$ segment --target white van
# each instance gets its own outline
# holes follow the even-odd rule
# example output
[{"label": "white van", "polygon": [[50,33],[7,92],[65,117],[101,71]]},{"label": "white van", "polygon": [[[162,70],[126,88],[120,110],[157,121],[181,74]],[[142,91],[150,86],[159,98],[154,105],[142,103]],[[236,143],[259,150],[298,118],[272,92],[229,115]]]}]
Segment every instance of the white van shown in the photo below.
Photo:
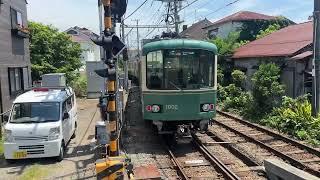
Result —
[{"label": "white van", "polygon": [[77,125],[77,107],[75,95],[71,88],[36,88],[17,97],[13,103],[12,109],[8,118],[8,121],[5,126],[4,135],[4,153],[5,159],[9,161],[15,159],[50,157],[57,157],[58,162],[59,161],[63,160],[65,147],[67,145],[71,138],[75,137],[75,133]]}]

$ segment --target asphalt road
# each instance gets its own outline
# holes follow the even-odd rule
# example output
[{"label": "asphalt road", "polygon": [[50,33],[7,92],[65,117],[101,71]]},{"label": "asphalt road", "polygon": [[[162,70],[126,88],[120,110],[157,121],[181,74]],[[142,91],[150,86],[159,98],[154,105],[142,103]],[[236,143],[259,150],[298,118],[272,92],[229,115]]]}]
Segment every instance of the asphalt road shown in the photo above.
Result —
[{"label": "asphalt road", "polygon": [[76,138],[71,140],[67,147],[66,152],[66,156],[64,160],[60,162],[58,162],[53,158],[32,159],[18,160],[11,164],[7,164],[4,159],[0,159],[0,179],[70,179],[83,179],[81,178],[90,179],[94,174],[94,151],[90,145],[92,138],[94,138],[94,131],[95,123],[100,117],[100,113],[96,106],[99,100],[93,100],[77,99],[78,109],[78,127],[76,135]]}]

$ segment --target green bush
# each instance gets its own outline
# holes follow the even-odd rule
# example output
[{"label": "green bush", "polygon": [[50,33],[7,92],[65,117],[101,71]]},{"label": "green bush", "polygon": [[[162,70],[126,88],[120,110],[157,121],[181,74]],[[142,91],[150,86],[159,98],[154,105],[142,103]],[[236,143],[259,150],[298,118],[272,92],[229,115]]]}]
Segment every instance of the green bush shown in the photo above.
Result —
[{"label": "green bush", "polygon": [[244,91],[242,87],[241,86],[245,80],[246,76],[242,71],[238,70],[235,70],[231,73],[232,77],[232,81],[233,83],[225,87],[218,85],[218,102],[220,102],[223,110],[229,111],[227,110],[239,111],[240,113],[245,110],[246,106],[252,102],[252,97],[250,93]]},{"label": "green bush", "polygon": [[81,76],[75,80],[71,83],[71,85],[73,89],[74,90],[77,97],[82,97],[86,95],[87,93],[87,80],[86,76]]},{"label": "green bush", "polygon": [[307,140],[313,144],[320,144],[320,118],[313,118],[311,111],[311,105],[307,98],[307,96],[303,96],[296,99],[293,99],[289,97],[283,97],[283,100],[281,106],[273,109],[272,113],[266,118],[261,122],[264,124],[272,128],[276,128],[280,131],[296,137],[301,140]]},{"label": "green bush", "polygon": [[245,73],[239,70],[235,70],[231,73],[232,77],[232,80],[234,84],[238,87],[242,87],[242,85],[245,81],[247,77],[246,77]]},{"label": "green bush", "polygon": [[272,63],[268,64],[264,64],[260,65],[258,70],[254,74],[252,78],[253,87],[252,91],[253,99],[254,100],[250,108],[249,106],[247,115],[254,119],[259,119],[270,113],[274,107],[277,107],[281,101],[281,97],[284,93],[284,86],[279,82],[280,78],[280,68],[276,65]]}]

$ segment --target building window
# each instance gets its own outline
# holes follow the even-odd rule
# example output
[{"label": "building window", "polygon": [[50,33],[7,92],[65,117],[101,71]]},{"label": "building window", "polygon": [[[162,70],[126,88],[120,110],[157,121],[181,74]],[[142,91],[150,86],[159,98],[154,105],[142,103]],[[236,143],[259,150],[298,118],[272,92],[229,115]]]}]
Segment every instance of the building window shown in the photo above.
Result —
[{"label": "building window", "polygon": [[8,69],[9,77],[9,83],[10,95],[15,95],[19,93],[24,90],[23,79],[23,72],[22,68],[10,68]]},{"label": "building window", "polygon": [[209,30],[208,34],[209,38],[216,38],[218,34],[219,30],[219,28],[216,28],[212,30]]},{"label": "building window", "polygon": [[19,27],[21,28],[24,27],[23,19],[22,17],[22,13],[12,8],[11,9],[11,19],[12,29],[15,29]]}]

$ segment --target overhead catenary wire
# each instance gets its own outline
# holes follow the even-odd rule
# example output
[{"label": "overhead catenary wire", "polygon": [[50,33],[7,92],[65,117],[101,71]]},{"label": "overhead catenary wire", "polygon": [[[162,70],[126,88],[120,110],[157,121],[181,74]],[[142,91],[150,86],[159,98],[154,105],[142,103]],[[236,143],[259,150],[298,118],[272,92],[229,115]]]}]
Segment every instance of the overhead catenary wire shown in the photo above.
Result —
[{"label": "overhead catenary wire", "polygon": [[162,2],[159,7],[155,12],[156,13],[152,13],[154,14],[148,19],[149,20],[145,22],[148,22],[145,24],[149,24],[151,20],[152,22],[153,18],[157,15],[157,12],[158,14],[161,8],[162,8],[163,2]]},{"label": "overhead catenary wire", "polygon": [[123,19],[124,20],[128,19],[130,17],[140,9],[148,0],[146,0],[136,8],[133,12]]},{"label": "overhead catenary wire", "polygon": [[[144,38],[144,39],[148,37],[156,28],[153,28]],[[158,25],[162,22],[164,21],[162,20],[156,25]]]},{"label": "overhead catenary wire", "polygon": [[[155,25],[160,25],[162,21],[163,23],[164,19],[161,20],[161,18],[165,15],[166,11],[166,9],[164,9],[164,10],[157,19],[158,20],[156,20],[152,22],[157,22],[157,21],[159,22]],[[157,28],[153,28],[146,33],[148,33],[144,38],[144,39],[148,37],[152,32],[155,32],[153,31]]]}]

